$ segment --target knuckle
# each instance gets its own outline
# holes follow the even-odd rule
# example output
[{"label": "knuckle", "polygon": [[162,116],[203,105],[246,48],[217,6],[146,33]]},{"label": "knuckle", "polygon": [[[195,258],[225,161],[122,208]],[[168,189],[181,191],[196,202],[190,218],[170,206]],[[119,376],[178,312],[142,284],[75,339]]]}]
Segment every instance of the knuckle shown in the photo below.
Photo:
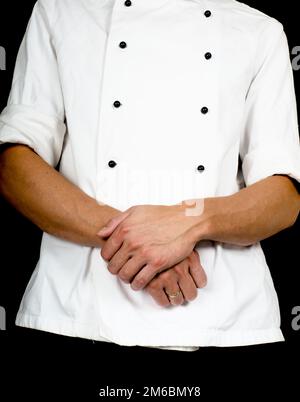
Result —
[{"label": "knuckle", "polygon": [[183,265],[181,264],[179,264],[174,267],[174,272],[179,275],[181,275],[183,271]]},{"label": "knuckle", "polygon": [[148,260],[151,258],[150,250],[149,247],[145,246],[142,246],[140,252],[141,257]]},{"label": "knuckle", "polygon": [[185,277],[187,276],[189,272],[188,267],[188,265],[184,264],[179,264],[174,267],[174,270],[179,277]]},{"label": "knuckle", "polygon": [[125,236],[126,236],[129,231],[129,227],[126,225],[121,225],[118,232],[118,235],[123,238]]},{"label": "knuckle", "polygon": [[160,273],[158,277],[158,279],[162,282],[168,282],[172,276],[170,272],[169,271],[165,271],[161,273]]},{"label": "knuckle", "polygon": [[136,250],[139,246],[140,244],[138,240],[133,238],[129,239],[128,238],[127,244],[129,249],[132,250]]},{"label": "knuckle", "polygon": [[151,263],[154,268],[158,269],[165,266],[166,264],[166,258],[162,255],[158,255],[151,257]]},{"label": "knuckle", "polygon": [[174,279],[176,282],[178,277],[176,272],[172,270],[162,272],[159,276],[160,279],[165,282],[169,282]]}]

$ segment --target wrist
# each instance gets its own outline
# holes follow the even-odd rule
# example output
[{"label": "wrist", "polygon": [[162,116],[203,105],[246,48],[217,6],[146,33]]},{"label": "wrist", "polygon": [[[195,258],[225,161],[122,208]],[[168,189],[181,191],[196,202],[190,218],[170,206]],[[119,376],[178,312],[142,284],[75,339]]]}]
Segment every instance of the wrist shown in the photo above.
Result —
[{"label": "wrist", "polygon": [[170,205],[169,208],[176,217],[181,216],[180,220],[182,220],[184,229],[181,238],[181,242],[192,245],[194,249],[195,244],[200,241],[209,238],[210,229],[211,223],[211,214],[208,212],[212,209],[210,204],[212,199],[191,199],[189,200],[185,200],[180,203],[174,205]]},{"label": "wrist", "polygon": [[189,207],[188,213],[192,220],[192,224],[186,235],[189,240],[187,240],[195,244],[203,240],[208,240],[212,239],[213,235],[213,225],[215,213],[216,213],[213,198],[206,198],[197,200],[193,207],[194,208]]},{"label": "wrist", "polygon": [[98,203],[97,201],[91,198],[87,198],[81,207],[77,214],[81,220],[81,229],[85,236],[88,240],[88,245],[95,247],[102,247],[105,241],[97,236],[97,234],[106,224],[109,220],[120,214],[121,212],[105,204]]},{"label": "wrist", "polygon": [[99,220],[98,223],[98,230],[100,230],[112,219],[119,215],[122,212],[108,205],[100,203],[97,204]]}]

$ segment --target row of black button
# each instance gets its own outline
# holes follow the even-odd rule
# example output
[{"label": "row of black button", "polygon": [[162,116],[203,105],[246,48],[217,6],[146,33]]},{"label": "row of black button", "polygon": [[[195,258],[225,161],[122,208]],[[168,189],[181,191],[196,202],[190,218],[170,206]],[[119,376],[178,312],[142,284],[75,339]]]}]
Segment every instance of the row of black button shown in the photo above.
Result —
[{"label": "row of black button", "polygon": [[[118,165],[117,164],[116,161],[112,160],[111,159],[108,163],[108,166],[111,168],[113,168]],[[121,43],[120,41],[119,47],[123,49],[127,47],[127,46],[126,42],[122,41]],[[129,0],[126,0],[124,3],[124,4],[126,7],[130,7],[132,4],[133,3]],[[122,105],[121,104],[119,101],[115,101],[114,103],[114,107],[117,108],[118,108]]]},{"label": "row of black button", "polygon": [[[119,46],[121,49],[125,49],[127,47],[127,43],[125,41],[121,41],[119,44]],[[204,56],[206,60],[208,60],[212,58],[212,54],[210,52],[206,52]]]},{"label": "row of black button", "polygon": [[[108,166],[111,168],[113,168],[117,166],[117,163],[113,160],[111,160],[108,162]],[[197,168],[197,169],[199,172],[203,172],[205,169],[205,168],[203,165],[199,165]]]},{"label": "row of black button", "polygon": [[[115,108],[119,108],[122,105],[120,101],[119,100],[115,100],[117,101],[114,101],[113,105]],[[206,106],[201,108],[201,113],[203,114],[207,114],[209,110],[208,109]]]},{"label": "row of black button", "polygon": [[[210,10],[206,10],[204,13],[205,17],[207,18],[211,17],[212,14]],[[203,114],[207,114],[208,112],[208,108],[206,107],[202,107],[201,109],[201,113]],[[199,172],[203,172],[205,169],[206,168],[202,165],[199,165],[197,168],[197,169]],[[212,54],[209,52],[208,52],[204,55],[207,60],[208,60],[212,58]]]},{"label": "row of black button", "polygon": [[[124,3],[124,4],[126,7],[130,7],[132,5],[132,1],[130,0],[126,0]],[[212,14],[210,10],[206,10],[204,13],[205,17],[208,18],[212,15]]]}]

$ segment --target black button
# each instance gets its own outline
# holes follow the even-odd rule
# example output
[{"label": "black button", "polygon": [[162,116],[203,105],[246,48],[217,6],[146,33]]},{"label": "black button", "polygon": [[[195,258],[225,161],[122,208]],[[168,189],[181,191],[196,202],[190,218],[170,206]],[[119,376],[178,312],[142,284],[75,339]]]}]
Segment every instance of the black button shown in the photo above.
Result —
[{"label": "black button", "polygon": [[130,0],[126,0],[124,4],[124,5],[128,7],[132,5],[132,2]]},{"label": "black button", "polygon": [[201,113],[204,114],[208,113],[208,108],[206,107],[202,107],[201,109]]},{"label": "black button", "polygon": [[121,106],[121,102],[119,101],[115,101],[113,104],[115,108],[119,108]]},{"label": "black button", "polygon": [[206,52],[208,53],[205,53],[205,57],[207,60],[211,59],[212,55],[210,52]]},{"label": "black button", "polygon": [[108,163],[108,165],[110,168],[114,168],[117,164],[114,160],[110,160]]},{"label": "black button", "polygon": [[126,42],[123,41],[119,43],[119,47],[123,49],[127,47],[127,46]]},{"label": "black button", "polygon": [[206,10],[204,13],[205,17],[207,17],[207,18],[211,16],[211,11],[210,10]]},{"label": "black button", "polygon": [[197,168],[197,169],[199,172],[203,172],[205,169],[206,168],[202,165],[199,165]]}]

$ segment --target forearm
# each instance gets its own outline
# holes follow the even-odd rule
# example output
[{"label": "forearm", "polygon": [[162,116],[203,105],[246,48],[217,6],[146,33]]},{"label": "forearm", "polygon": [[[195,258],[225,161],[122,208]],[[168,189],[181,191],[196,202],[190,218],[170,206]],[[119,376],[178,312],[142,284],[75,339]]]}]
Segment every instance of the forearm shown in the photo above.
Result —
[{"label": "forearm", "polygon": [[290,226],[295,222],[299,213],[300,201],[300,197],[292,182],[287,177],[279,176],[272,176],[244,189],[233,195],[224,197],[208,198],[204,200],[204,209],[203,214],[195,219],[197,223],[192,228],[190,234],[195,241],[206,239],[239,245],[249,245],[269,237]]},{"label": "forearm", "polygon": [[105,205],[101,205],[78,188],[45,162],[29,148],[21,145],[17,145],[4,150],[0,155],[0,192],[15,208],[44,231],[55,236],[80,244],[100,248],[104,243],[96,234],[106,223],[110,219],[119,214],[118,210]]}]

